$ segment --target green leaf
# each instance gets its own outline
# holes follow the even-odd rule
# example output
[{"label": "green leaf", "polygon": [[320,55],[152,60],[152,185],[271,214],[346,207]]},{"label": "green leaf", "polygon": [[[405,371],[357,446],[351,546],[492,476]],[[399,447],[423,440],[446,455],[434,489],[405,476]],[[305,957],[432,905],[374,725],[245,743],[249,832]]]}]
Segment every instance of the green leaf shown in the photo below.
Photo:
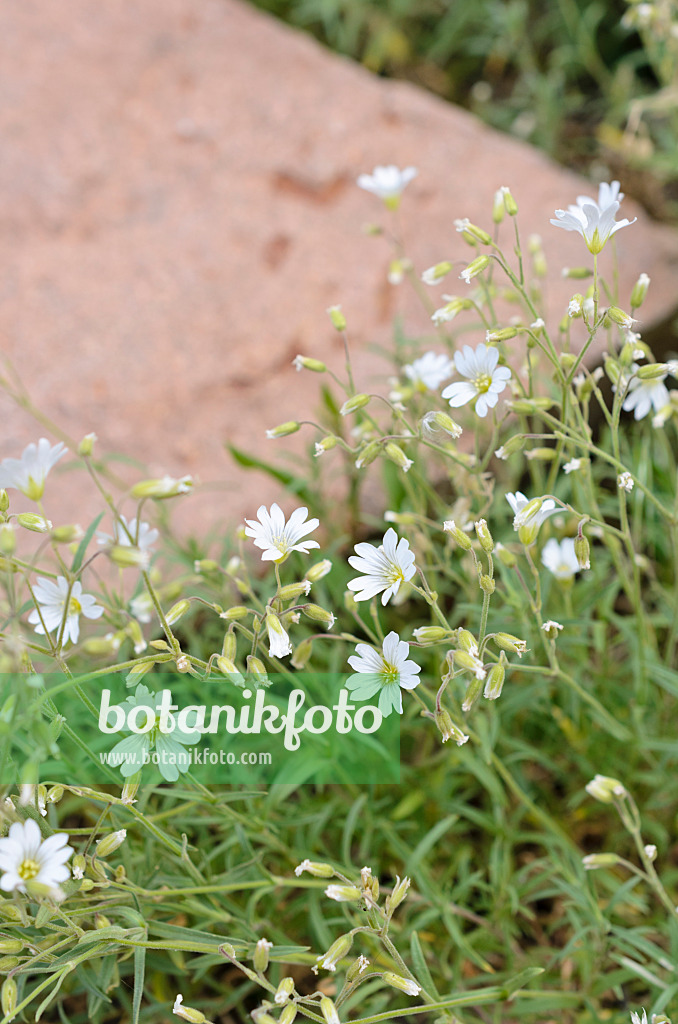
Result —
[{"label": "green leaf", "polygon": [[503,999],[510,1000],[513,995],[521,989],[531,980],[544,973],[544,969],[537,967],[530,967],[525,969],[513,977],[503,986],[501,995]]},{"label": "green leaf", "polygon": [[410,938],[410,951],[415,975],[427,991],[437,999],[440,999],[440,995],[433,981],[427,964],[425,958],[417,932],[413,931]]},{"label": "green leaf", "polygon": [[105,513],[101,512],[91,524],[88,528],[77,549],[71,568],[71,573],[77,573],[81,566],[85,552],[99,524]]}]

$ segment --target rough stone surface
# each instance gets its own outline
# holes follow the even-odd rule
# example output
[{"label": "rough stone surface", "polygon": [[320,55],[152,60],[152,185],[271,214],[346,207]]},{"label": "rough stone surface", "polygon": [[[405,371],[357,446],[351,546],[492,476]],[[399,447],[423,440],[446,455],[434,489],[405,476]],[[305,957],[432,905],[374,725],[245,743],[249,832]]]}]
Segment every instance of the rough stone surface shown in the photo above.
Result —
[{"label": "rough stone surface", "polygon": [[[369,220],[384,219],[378,201],[354,186],[356,175],[380,163],[415,164],[420,176],[408,188],[401,213],[402,234],[419,271],[442,258],[466,261],[470,252],[452,226],[457,216],[487,225],[494,190],[508,183],[519,201],[522,237],[538,231],[552,263],[582,264],[586,255],[580,238],[549,227],[551,213],[591,187],[528,147],[483,127],[473,117],[409,85],[383,81],[236,0],[146,0],[141,4],[72,0],[66,5],[24,0],[4,12],[1,52],[0,247],[4,271],[0,291],[0,337],[36,404],[72,437],[96,430],[102,450],[123,452],[148,464],[151,473],[195,474],[206,490],[187,501],[190,523],[237,517],[281,496],[271,481],[234,470],[222,447],[225,439],[275,458],[280,450],[264,438],[264,428],[312,410],[318,378],[293,371],[290,362],[299,351],[342,366],[342,347],[325,314],[326,306],[340,301],[350,322],[362,386],[382,367],[365,352],[367,342],[387,343],[398,311],[413,333],[431,333],[430,321],[404,288],[393,288],[384,281],[389,252],[382,239],[368,239],[360,229]],[[678,243],[670,230],[654,225],[627,200],[623,212],[639,223],[619,234],[621,292],[626,294],[640,269],[652,275],[652,288],[644,313],[647,323],[673,310]],[[12,454],[44,431],[3,398],[1,456]],[[563,282],[549,292],[549,317],[559,321],[573,283]],[[80,481],[68,476],[71,519]],[[98,503],[83,499],[81,522]],[[463,294],[464,284],[455,280],[447,289]]]}]

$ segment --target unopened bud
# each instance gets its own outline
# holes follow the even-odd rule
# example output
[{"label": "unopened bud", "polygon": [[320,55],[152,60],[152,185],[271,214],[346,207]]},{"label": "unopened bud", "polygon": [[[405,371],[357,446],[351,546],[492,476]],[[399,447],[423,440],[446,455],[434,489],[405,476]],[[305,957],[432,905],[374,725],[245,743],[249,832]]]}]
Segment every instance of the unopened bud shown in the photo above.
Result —
[{"label": "unopened bud", "polygon": [[512,217],[516,216],[518,212],[518,206],[510,191],[507,187],[502,186],[501,191],[503,195],[504,203],[507,214]]},{"label": "unopened bud", "polygon": [[210,1024],[203,1012],[194,1007],[183,1006],[183,998],[179,993],[176,997],[173,1009],[173,1013],[192,1024]]},{"label": "unopened bud", "polygon": [[253,957],[253,965],[255,970],[258,974],[262,974],[267,970],[269,963],[269,952],[273,945],[272,943],[264,938],[257,941]]},{"label": "unopened bud", "polygon": [[361,892],[356,886],[332,884],[325,889],[325,895],[338,902],[349,902],[357,900],[361,898]]},{"label": "unopened bud", "polygon": [[305,859],[295,868],[295,876],[300,877],[305,871],[315,877],[324,878],[332,878],[335,874],[335,870],[330,864],[323,862],[315,862]]},{"label": "unopened bud", "polygon": [[83,535],[83,529],[76,523],[54,527],[51,532],[51,538],[56,542],[69,544],[80,540]]},{"label": "unopened bud", "polygon": [[668,372],[668,368],[666,363],[653,363],[641,366],[636,369],[635,374],[640,380],[662,380]]},{"label": "unopened bud", "polygon": [[399,876],[396,876],[396,883],[393,888],[391,894],[388,895],[385,902],[385,910],[388,917],[390,918],[394,912],[402,903],[406,898],[411,884],[410,878],[406,876],[401,880]]},{"label": "unopened bud", "polygon": [[324,559],[310,567],[306,574],[306,579],[313,583],[317,582],[329,573],[332,567],[332,563],[329,559]]},{"label": "unopened bud", "polygon": [[521,435],[514,435],[505,442],[500,448],[495,451],[495,456],[501,460],[506,460],[512,455],[520,451],[524,447],[526,439]]},{"label": "unopened bud", "polygon": [[16,548],[16,538],[13,526],[9,523],[3,523],[0,527],[0,554],[7,556],[11,556],[14,552]]},{"label": "unopened bud", "polygon": [[605,372],[608,378],[614,385],[618,385],[622,371],[617,362],[609,358],[604,360],[604,366]]},{"label": "unopened bud", "polygon": [[278,1020],[278,1024],[293,1024],[294,1021],[298,1013],[298,1009],[295,1003],[289,1001],[283,1008]]},{"label": "unopened bud", "polygon": [[657,856],[657,849],[656,845],[652,844],[648,844],[644,846],[644,852],[649,861],[653,862]]},{"label": "unopened bud", "polygon": [[462,711],[467,712],[474,706],[481,694],[483,686],[483,680],[474,675],[469,682],[466,690],[462,704]]},{"label": "unopened bud", "polygon": [[437,626],[429,626],[427,627],[420,627],[414,630],[413,634],[418,643],[436,643],[450,637],[450,631],[444,628]]},{"label": "unopened bud", "polygon": [[302,425],[296,421],[288,421],[274,427],[266,431],[266,435],[268,439],[275,439],[293,434],[299,430]]},{"label": "unopened bud", "polygon": [[395,464],[407,474],[414,462],[408,458],[400,447],[393,442],[388,442],[384,448],[384,454]]},{"label": "unopened bud", "polygon": [[448,261],[443,261],[423,271],[421,279],[425,284],[432,285],[438,284],[452,269],[452,264]]},{"label": "unopened bud", "polygon": [[129,545],[114,545],[106,549],[106,553],[113,563],[121,568],[137,568],[141,570],[146,570],[150,562],[150,555],[148,551],[143,551],[136,547]]},{"label": "unopened bud", "polygon": [[555,458],[556,451],[554,448],[544,447],[535,447],[524,454],[529,461],[551,461]]},{"label": "unopened bud", "polygon": [[4,939],[0,938],[0,955],[15,955],[21,952],[24,947],[24,942],[20,939],[14,939],[8,938]]},{"label": "unopened bud", "polygon": [[127,833],[126,828],[113,832],[104,837],[96,844],[95,851],[95,856],[99,858],[104,858],[108,856],[121,846],[125,840]]},{"label": "unopened bud", "polygon": [[587,784],[585,788],[589,794],[601,802],[609,804],[614,802],[615,797],[621,799],[627,795],[625,788],[618,779],[597,774],[592,781]]},{"label": "unopened bud", "polygon": [[479,583],[480,589],[486,594],[490,595],[494,593],[496,586],[494,579],[485,573],[480,576]]},{"label": "unopened bud", "polygon": [[361,409],[368,405],[370,401],[370,395],[363,393],[359,393],[352,396],[344,402],[340,410],[340,415],[345,416]]},{"label": "unopened bud", "polygon": [[451,739],[459,746],[467,742],[469,738],[453,721],[448,711],[445,708],[435,711],[435,723],[441,735],[442,742],[444,743]]},{"label": "unopened bud", "polygon": [[466,551],[472,549],[472,542],[468,535],[455,525],[457,524],[452,520],[443,522],[443,530],[451,535],[459,547]]},{"label": "unopened bud", "polygon": [[183,599],[174,604],[166,614],[165,617],[168,624],[173,625],[181,619],[190,608],[190,601],[187,599]]},{"label": "unopened bud", "polygon": [[505,669],[501,657],[500,661],[492,665],[488,671],[485,683],[484,694],[485,699],[496,700],[501,694],[505,677]]},{"label": "unopened bud", "polygon": [[326,953],[317,958],[319,967],[331,971],[336,971],[337,963],[350,951],[353,941],[353,936],[349,933],[339,936],[330,947]]},{"label": "unopened bud", "polygon": [[222,674],[230,678],[232,682],[240,683],[242,680],[242,676],[235,663],[232,659],[220,655],[216,660],[217,667]]},{"label": "unopened bud", "polygon": [[462,428],[452,418],[442,411],[436,411],[431,413],[427,413],[422,422],[422,426],[424,430],[429,430],[437,428],[444,431],[454,439],[458,438],[462,433]]},{"label": "unopened bud", "polygon": [[619,307],[616,306],[612,306],[607,309],[606,315],[608,319],[626,329],[630,329],[636,321],[627,313]]},{"label": "unopened bud", "polygon": [[591,269],[584,267],[579,267],[575,268],[563,268],[561,277],[578,280],[583,280],[589,278],[593,272]]},{"label": "unopened bud", "polygon": [[594,870],[600,868],[615,866],[619,861],[618,855],[614,853],[601,853],[588,855],[582,858],[582,863],[586,870]]},{"label": "unopened bud", "polygon": [[382,976],[383,980],[391,986],[411,996],[416,996],[421,992],[421,988],[415,981],[400,976],[392,972],[384,972]]},{"label": "unopened bud", "polygon": [[24,528],[32,532],[41,533],[48,533],[52,528],[52,522],[37,514],[31,513],[20,513],[16,518],[18,523]]},{"label": "unopened bud", "polygon": [[333,1001],[327,996],[322,996],[320,1000],[320,1009],[326,1024],[340,1024],[340,1019]]},{"label": "unopened bud", "polygon": [[590,546],[588,540],[583,534],[579,533],[575,539],[574,544],[575,555],[580,569],[590,569]]},{"label": "unopened bud", "polygon": [[234,606],[221,613],[220,617],[228,621],[237,621],[245,617],[249,614],[249,610],[245,606],[239,605],[241,606]]},{"label": "unopened bud", "polygon": [[504,632],[497,632],[493,638],[495,643],[500,649],[517,654],[520,658],[527,651],[527,645],[525,641],[511,634]]},{"label": "unopened bud", "polygon": [[483,665],[479,658],[466,651],[460,650],[455,650],[453,654],[453,662],[462,669],[473,672],[479,678],[484,680],[486,672]]},{"label": "unopened bud", "polygon": [[9,497],[6,490],[0,488],[0,512],[7,512],[9,508]]},{"label": "unopened bud", "polygon": [[500,561],[508,568],[511,569],[515,567],[517,563],[517,559],[513,552],[498,542],[495,549],[495,554],[499,557]]},{"label": "unopened bud", "polygon": [[331,629],[335,621],[335,616],[330,612],[316,604],[305,604],[302,608],[305,615],[311,619],[319,622],[324,625],[327,630]]},{"label": "unopened bud", "polygon": [[650,282],[649,276],[645,273],[641,273],[633,288],[630,299],[630,304],[632,309],[636,309],[640,307],[645,299]]},{"label": "unopened bud", "polygon": [[511,410],[518,413],[526,415],[533,415],[539,411],[547,410],[553,406],[553,400],[545,397],[538,397],[530,399],[517,399],[507,403]]},{"label": "unopened bud", "polygon": [[337,331],[342,332],[346,330],[347,324],[346,319],[339,305],[335,305],[328,308],[326,311],[330,318],[332,324]]},{"label": "unopened bud", "polygon": [[457,632],[456,639],[457,647],[461,650],[466,651],[474,656],[478,656],[478,644],[473,634],[469,630],[461,628]]},{"label": "unopened bud", "polygon": [[170,498],[181,494],[188,493],[193,486],[193,480],[189,475],[178,479],[167,476],[161,479],[150,479],[139,482],[131,489],[131,496],[138,499],[147,498],[158,500]]},{"label": "unopened bud", "polygon": [[277,1005],[284,1006],[289,1000],[294,991],[294,981],[292,977],[286,976],[279,983],[274,997],[274,1001]]},{"label": "unopened bud", "polygon": [[334,448],[338,443],[338,438],[334,435],[327,435],[315,444],[315,456],[317,457]]},{"label": "unopened bud", "polygon": [[503,221],[506,210],[503,190],[500,188],[495,192],[493,204],[492,219],[495,224],[499,224]]},{"label": "unopened bud", "polygon": [[313,372],[317,372],[321,373],[326,371],[327,367],[324,363],[318,360],[300,355],[297,355],[293,361],[293,364],[299,372],[302,368]]},{"label": "unopened bud", "polygon": [[202,575],[213,573],[219,571],[219,565],[214,559],[200,559],[194,561],[194,573]]},{"label": "unopened bud", "polygon": [[296,645],[290,664],[297,670],[303,669],[307,664],[310,659],[312,652],[312,642],[311,638],[306,638]]},{"label": "unopened bud", "polygon": [[17,984],[13,977],[7,977],[3,983],[0,992],[0,1003],[3,1013],[7,1019],[12,1020],[17,1003]]},{"label": "unopened bud", "polygon": [[256,677],[261,677],[262,679],[267,679],[267,672],[264,664],[258,657],[250,655],[247,656],[246,665],[248,674],[251,674]]},{"label": "unopened bud", "polygon": [[486,333],[486,343],[500,342],[512,339],[517,336],[518,332],[516,328],[508,327],[503,329],[488,331]]},{"label": "unopened bud", "polygon": [[97,435],[92,432],[84,436],[78,445],[77,450],[78,454],[83,457],[90,457],[93,453],[94,445],[98,439]]},{"label": "unopened bud", "polygon": [[460,278],[469,284],[472,279],[488,267],[490,263],[490,257],[486,255],[481,255],[472,261],[460,274]]},{"label": "unopened bud", "polygon": [[122,803],[125,805],[132,805],[135,801],[136,794],[137,794],[141,778],[141,770],[126,780],[122,790],[121,797]]},{"label": "unopened bud", "polygon": [[382,450],[382,446],[381,442],[375,441],[371,441],[361,449],[355,462],[355,466],[359,469],[371,464],[378,457]]},{"label": "unopened bud", "polygon": [[481,519],[475,523],[475,528],[478,539],[483,550],[488,553],[492,552],[494,548],[494,542],[485,519]]}]

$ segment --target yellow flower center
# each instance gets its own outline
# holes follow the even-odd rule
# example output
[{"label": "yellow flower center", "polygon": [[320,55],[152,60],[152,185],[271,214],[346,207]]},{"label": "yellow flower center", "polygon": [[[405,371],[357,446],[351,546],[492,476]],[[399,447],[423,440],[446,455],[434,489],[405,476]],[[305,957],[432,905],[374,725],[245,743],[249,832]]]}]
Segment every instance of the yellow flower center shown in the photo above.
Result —
[{"label": "yellow flower center", "polygon": [[44,480],[36,481],[33,477],[29,475],[25,488],[23,490],[24,495],[34,501],[38,501],[42,498],[44,491]]},{"label": "yellow flower center", "polygon": [[68,613],[70,615],[78,615],[82,612],[82,607],[80,603],[77,598],[71,597],[69,602]]},{"label": "yellow flower center", "polygon": [[399,671],[397,667],[383,660],[381,675],[383,681],[383,685],[388,685],[399,682]]},{"label": "yellow flower center", "polygon": [[486,393],[489,389],[493,380],[490,375],[484,373],[477,375],[473,381],[474,386],[479,393]]},{"label": "yellow flower center", "polygon": [[20,865],[17,871],[19,877],[25,880],[30,880],[34,878],[39,874],[40,866],[38,862],[27,857]]}]

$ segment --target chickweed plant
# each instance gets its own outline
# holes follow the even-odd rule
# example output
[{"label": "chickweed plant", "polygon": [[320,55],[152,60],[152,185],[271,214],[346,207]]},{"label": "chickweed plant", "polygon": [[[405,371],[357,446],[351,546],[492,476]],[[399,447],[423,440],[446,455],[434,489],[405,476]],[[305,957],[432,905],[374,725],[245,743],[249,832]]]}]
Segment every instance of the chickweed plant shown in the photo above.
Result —
[{"label": "chickweed plant", "polygon": [[[650,281],[642,269],[630,295],[615,294],[614,252],[618,231],[631,241],[634,223],[620,216],[620,183],[601,184],[596,197],[578,196],[543,228],[581,234],[582,266],[565,271],[573,292],[557,323],[548,323],[543,301],[549,274],[540,239],[519,236],[519,196],[499,187],[483,227],[461,218],[436,266],[415,269],[399,230],[398,209],[417,170],[387,166],[357,181],[383,213],[389,282],[415,287],[432,321],[429,337],[396,339],[394,377],[382,393],[364,389],[351,355],[349,326],[339,305],[327,311],[346,349],[342,367],[300,353],[295,368],[325,380],[321,413],[266,429],[278,453],[291,433],[310,431],[312,447],[303,472],[271,467],[281,485],[280,504],[262,505],[220,544],[172,537],[166,506],[195,498],[190,478],[141,480],[116,498],[110,468],[91,434],[79,442],[39,440],[0,462],[2,609],[0,669],[9,688],[0,709],[1,818],[0,919],[1,1021],[243,1021],[377,1024],[388,1020],[528,1022],[668,1021],[678,999],[676,700],[678,693],[678,488],[675,461],[678,361],[658,362],[636,328]],[[319,680],[325,700],[304,717],[306,736],[343,695],[356,719],[398,725],[401,785],[385,784],[374,735],[353,778],[328,775],[345,740],[340,730],[303,776],[284,776],[282,763],[237,785],[212,784],[195,769],[203,733],[197,700],[216,686],[220,705],[255,694],[260,722],[267,696],[302,692],[309,673]],[[50,521],[50,487],[66,462],[81,463],[101,497],[102,512],[87,528]],[[128,698],[109,710],[128,726],[115,748],[120,760],[103,762],[91,731],[114,732],[99,706],[113,679]],[[193,716],[162,710],[176,679],[189,686]],[[8,370],[3,387],[27,409],[31,400]],[[228,732],[256,733],[252,719],[231,717]],[[84,767],[67,774],[75,751]],[[280,758],[301,756],[287,742]]]}]

